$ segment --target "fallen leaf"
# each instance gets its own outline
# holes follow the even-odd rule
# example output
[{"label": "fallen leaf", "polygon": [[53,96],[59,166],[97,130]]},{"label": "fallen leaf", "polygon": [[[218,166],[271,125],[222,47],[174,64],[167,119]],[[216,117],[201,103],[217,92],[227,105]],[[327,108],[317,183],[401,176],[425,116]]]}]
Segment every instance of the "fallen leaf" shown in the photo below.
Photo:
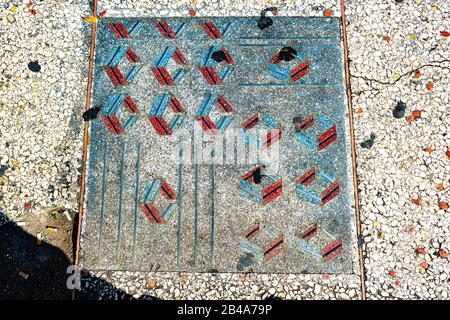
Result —
[{"label": "fallen leaf", "polygon": [[27,2],[27,7],[31,7],[33,5],[31,1],[28,3]]},{"label": "fallen leaf", "polygon": [[429,81],[431,82],[428,82],[427,87],[426,85],[427,89],[427,90],[431,91],[433,87],[433,82]]},{"label": "fallen leaf", "polygon": [[449,208],[449,207],[448,203],[447,203],[443,201],[439,202],[439,207],[441,210],[445,210]]},{"label": "fallen leaf", "polygon": [[188,276],[184,274],[181,276],[181,280],[183,281],[187,281],[188,280]]},{"label": "fallen leaf", "polygon": [[395,277],[396,274],[394,270],[391,270],[391,272],[390,270],[388,274],[392,277]]},{"label": "fallen leaf", "polygon": [[415,205],[421,205],[421,199],[419,198],[415,199],[411,199],[411,203]]},{"label": "fallen leaf", "polygon": [[13,160],[12,162],[12,166],[15,168],[19,167],[19,163],[20,164],[18,160]]},{"label": "fallen leaf", "polygon": [[197,13],[193,10],[189,10],[188,12],[190,16],[195,16],[196,14]]},{"label": "fallen leaf", "polygon": [[385,41],[389,41],[392,39],[388,36],[384,36],[383,39]]},{"label": "fallen leaf", "polygon": [[415,251],[417,254],[424,255],[426,252],[424,248],[416,248]]},{"label": "fallen leaf", "polygon": [[360,106],[357,110],[358,113],[362,113],[363,111],[363,110]]},{"label": "fallen leaf", "polygon": [[14,6],[10,8],[10,11],[13,12],[17,12],[17,7]]},{"label": "fallen leaf", "polygon": [[30,13],[33,15],[37,14],[37,11],[33,9],[29,10],[29,14]]},{"label": "fallen leaf", "polygon": [[420,78],[421,77],[421,73],[418,71],[417,70],[414,74],[414,78]]},{"label": "fallen leaf", "polygon": [[98,14],[98,16],[102,17],[106,14],[106,10],[103,11]]},{"label": "fallen leaf", "polygon": [[427,269],[429,266],[430,265],[426,262],[424,261],[420,263],[420,265],[422,268]]},{"label": "fallen leaf", "polygon": [[149,279],[147,282],[147,283],[150,288],[154,288],[157,284],[157,283],[156,279]]},{"label": "fallen leaf", "polygon": [[239,277],[240,281],[244,281],[246,278],[245,274],[240,274]]},{"label": "fallen leaf", "polygon": [[29,210],[31,207],[31,202],[29,201],[24,204],[24,208],[25,210]]},{"label": "fallen leaf", "polygon": [[395,281],[396,286],[397,284],[397,287],[400,283],[398,279]]},{"label": "fallen leaf", "polygon": [[89,17],[85,17],[83,20],[89,23],[96,23],[98,19],[97,17],[93,16],[87,16]]},{"label": "fallen leaf", "polygon": [[444,37],[449,37],[450,33],[447,31],[442,31],[441,30],[440,35]]},{"label": "fallen leaf", "polygon": [[443,258],[444,258],[448,257],[448,253],[445,251],[441,249],[438,251],[439,256]]},{"label": "fallen leaf", "polygon": [[442,183],[440,183],[436,185],[436,189],[440,191],[441,191],[445,188],[444,187]]},{"label": "fallen leaf", "polygon": [[415,34],[409,34],[411,35],[407,35],[407,39],[412,40],[416,40],[417,39],[417,35]]},{"label": "fallen leaf", "polygon": [[401,75],[397,73],[396,73],[392,75],[391,74],[391,78],[395,80],[399,78],[400,78]]},{"label": "fallen leaf", "polygon": [[332,14],[332,10],[328,9],[324,11],[324,15],[328,17],[330,17]]},{"label": "fallen leaf", "polygon": [[426,152],[431,153],[433,150],[430,148],[428,147],[423,150]]},{"label": "fallen leaf", "polygon": [[416,118],[420,118],[421,116],[421,111],[419,110],[414,110],[412,113],[412,115]]},{"label": "fallen leaf", "polygon": [[412,227],[409,227],[408,232],[412,233],[413,231],[414,233],[414,227],[410,226]]},{"label": "fallen leaf", "polygon": [[447,150],[446,153],[445,153],[448,158],[450,158],[450,150]]},{"label": "fallen leaf", "polygon": [[323,279],[325,280],[329,280],[330,279],[330,275],[328,274],[323,274]]},{"label": "fallen leaf", "polygon": [[413,116],[412,114],[408,116],[407,119],[407,120],[411,122],[415,120],[414,114]]},{"label": "fallen leaf", "polygon": [[278,13],[278,11],[277,10],[273,10],[272,13],[275,17]]}]

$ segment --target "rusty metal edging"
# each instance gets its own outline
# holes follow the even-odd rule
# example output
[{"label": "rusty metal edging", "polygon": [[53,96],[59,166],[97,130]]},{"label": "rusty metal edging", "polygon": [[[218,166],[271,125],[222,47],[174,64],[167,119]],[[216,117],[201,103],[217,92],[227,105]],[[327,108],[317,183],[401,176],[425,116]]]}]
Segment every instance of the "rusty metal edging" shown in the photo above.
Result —
[{"label": "rusty metal edging", "polygon": [[[74,255],[74,265],[78,268],[78,260],[80,241],[82,220],[84,204],[85,186],[86,165],[87,159],[87,148],[89,144],[89,121],[85,121],[84,132],[83,153],[82,162],[81,181],[81,185],[79,201],[79,205],[77,225],[77,230],[76,245]],[[89,65],[86,100],[85,106],[85,110],[88,110],[90,108],[91,100],[91,95],[92,81],[94,62],[95,45],[96,25],[95,21],[91,23],[91,41],[89,61]],[[92,0],[92,16],[95,17],[97,16],[97,0]],[[76,300],[76,288],[74,288],[72,292],[72,300]]]},{"label": "rusty metal edging", "polygon": [[366,300],[365,276],[364,269],[363,252],[362,247],[359,243],[359,240],[361,236],[361,224],[359,206],[358,190],[357,185],[356,162],[356,152],[354,134],[353,114],[352,105],[351,94],[350,79],[348,51],[345,11],[345,0],[341,0],[341,13],[342,31],[343,39],[344,57],[345,75],[346,91],[348,103],[348,110],[350,129],[352,159],[353,182],[354,188],[356,220],[356,227],[358,243],[359,264],[360,268],[361,296],[362,300]]}]

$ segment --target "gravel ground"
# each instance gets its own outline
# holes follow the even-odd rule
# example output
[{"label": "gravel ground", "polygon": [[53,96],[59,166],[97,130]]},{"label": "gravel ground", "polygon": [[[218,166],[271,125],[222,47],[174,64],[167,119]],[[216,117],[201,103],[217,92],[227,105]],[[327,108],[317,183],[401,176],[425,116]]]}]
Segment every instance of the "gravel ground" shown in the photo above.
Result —
[{"label": "gravel ground", "polygon": [[[450,266],[447,254],[450,249],[449,196],[449,100],[446,89],[449,85],[449,2],[445,0],[362,0],[346,2],[347,27],[356,143],[358,183],[362,224],[367,299],[448,299]],[[84,105],[88,61],[89,25],[81,18],[90,14],[86,1],[34,1],[30,7],[27,1],[5,1],[0,8],[0,41],[4,49],[0,58],[0,210],[16,221],[23,215],[33,216],[48,208],[63,206],[75,215],[79,190],[82,144],[82,112]],[[157,297],[163,299],[264,298],[309,299],[357,299],[361,297],[357,251],[354,247],[354,274],[341,276],[321,275],[207,274],[96,272],[90,275],[98,278],[83,282],[97,292],[96,297],[106,299]],[[332,10],[332,15],[341,16],[336,1],[252,1],[251,5],[242,1],[153,1],[115,0],[99,2],[99,12],[106,10],[106,16],[186,16],[188,10],[195,10],[198,16],[241,15],[259,15],[261,9],[287,2],[278,15],[323,16],[325,10]]]}]

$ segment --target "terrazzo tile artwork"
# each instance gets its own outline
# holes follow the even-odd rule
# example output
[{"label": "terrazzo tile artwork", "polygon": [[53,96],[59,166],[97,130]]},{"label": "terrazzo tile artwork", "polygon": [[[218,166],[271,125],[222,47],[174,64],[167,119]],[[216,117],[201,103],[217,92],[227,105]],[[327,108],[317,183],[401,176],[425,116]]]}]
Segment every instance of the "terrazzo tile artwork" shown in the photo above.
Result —
[{"label": "terrazzo tile artwork", "polygon": [[347,123],[340,26],[338,18],[276,18],[271,27],[261,30],[257,26],[258,18],[160,18],[137,19],[103,18],[98,22],[97,31],[92,105],[102,108],[97,118],[90,123],[90,141],[88,149],[87,188],[80,260],[83,267],[93,270],[135,270],[294,273],[351,273],[354,238],[352,231],[354,220],[352,205],[351,145]]}]

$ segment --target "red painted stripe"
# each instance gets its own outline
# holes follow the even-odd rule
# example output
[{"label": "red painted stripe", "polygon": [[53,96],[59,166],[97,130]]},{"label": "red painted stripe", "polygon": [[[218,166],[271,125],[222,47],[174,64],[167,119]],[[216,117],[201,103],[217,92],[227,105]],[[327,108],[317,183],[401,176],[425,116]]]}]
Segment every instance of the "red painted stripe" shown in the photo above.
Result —
[{"label": "red painted stripe", "polygon": [[167,85],[174,85],[174,83],[170,75],[165,68],[157,68],[163,78],[164,78]]},{"label": "red painted stripe", "polygon": [[312,225],[307,228],[307,229],[302,232],[298,234],[298,238],[299,237],[307,241],[308,240],[312,238],[317,235],[318,227],[317,223]]},{"label": "red painted stripe", "polygon": [[339,186],[337,181],[337,185],[333,185],[335,186],[330,190],[327,191],[327,193],[326,195],[325,192],[323,197],[321,197],[321,205],[324,205],[339,195],[339,190],[340,192]]},{"label": "red painted stripe", "polygon": [[337,135],[335,134],[331,136],[325,140],[320,143],[319,142],[318,151],[319,151],[323,149],[337,139]]},{"label": "red painted stripe", "polygon": [[137,56],[131,48],[128,48],[125,56],[129,62],[134,63],[136,63],[140,61],[139,57]]},{"label": "red painted stripe", "polygon": [[175,61],[177,64],[181,64],[185,65],[187,64],[187,60],[186,59],[179,49],[180,48],[176,48],[175,52],[173,53],[172,57]]},{"label": "red painted stripe", "polygon": [[124,27],[122,23],[116,23],[114,24],[116,28],[121,34],[123,38],[129,38],[129,35],[127,31]]},{"label": "red painted stripe", "polygon": [[167,199],[171,200],[176,199],[175,194],[166,182],[163,182],[161,185],[161,192],[163,196]]},{"label": "red painted stripe", "polygon": [[263,149],[268,148],[275,143],[281,139],[281,137],[282,133],[281,128],[275,128],[266,135],[266,139],[263,143]]},{"label": "red painted stripe", "polygon": [[158,68],[153,68],[151,69],[153,73],[157,79],[160,84],[163,85],[167,85],[167,83],[165,79],[165,78],[162,77],[161,73],[160,73]]},{"label": "red painted stripe", "polygon": [[229,103],[220,95],[219,95],[215,102],[216,106],[221,110],[225,112],[233,112],[233,110]]},{"label": "red painted stripe", "polygon": [[307,60],[300,64],[295,68],[293,70],[292,69],[290,74],[291,80],[291,82],[297,81],[299,79],[309,73],[309,61]]},{"label": "red painted stripe", "polygon": [[263,249],[264,259],[265,262],[269,260],[279,253],[284,249],[285,245],[284,246],[283,236],[278,237],[272,241]]},{"label": "red painted stripe", "polygon": [[111,134],[117,134],[118,132],[114,126],[114,125],[107,116],[103,115],[102,118],[103,122],[104,120],[105,125]]},{"label": "red painted stripe", "polygon": [[318,139],[317,139],[319,144],[328,138],[336,133],[336,127],[335,125],[330,128],[331,129],[326,130],[323,134],[318,137]]},{"label": "red painted stripe", "polygon": [[341,239],[336,239],[331,243],[325,246],[321,251],[323,257],[323,261],[325,262],[330,260],[339,254],[343,251],[342,243]]},{"label": "red painted stripe", "polygon": [[173,96],[172,96],[168,104],[171,109],[175,112],[177,113],[181,113],[185,112],[184,108],[181,105],[177,99]]},{"label": "red painted stripe", "polygon": [[229,54],[227,50],[223,47],[222,46],[221,51],[225,54],[226,60],[226,62],[229,64],[233,64],[234,62],[232,58]]},{"label": "red painted stripe", "polygon": [[172,30],[168,25],[166,22],[161,22],[160,24],[161,26],[164,30],[168,36],[169,38],[174,39],[176,38],[176,36]]},{"label": "red painted stripe", "polygon": [[151,123],[159,135],[170,135],[172,134],[172,130],[170,128],[167,124],[162,117],[158,116],[156,117],[149,117],[149,119]]},{"label": "red painted stripe", "polygon": [[202,74],[210,85],[215,85],[214,81],[211,77],[209,73],[207,72],[206,67],[199,67],[199,69]]},{"label": "red painted stripe", "polygon": [[295,126],[298,128],[299,128],[304,131],[306,130],[313,125],[314,125],[315,120],[314,115],[315,114],[311,114]]},{"label": "red painted stripe", "polygon": [[218,29],[217,29],[213,23],[209,22],[205,23],[201,22],[200,24],[203,29],[208,36],[212,39],[221,38],[222,36]]},{"label": "red painted stripe", "polygon": [[279,58],[280,53],[277,53],[270,61],[275,64],[279,65],[281,63],[281,59],[280,61]]},{"label": "red painted stripe", "polygon": [[240,179],[242,179],[248,182],[250,180],[252,180],[251,182],[253,182],[253,177],[253,173],[261,167],[258,167],[260,166],[256,167],[240,177]]},{"label": "red painted stripe", "polygon": [[216,126],[211,120],[209,117],[205,116],[200,116],[196,119],[201,123],[202,129],[203,131],[209,135],[214,135],[218,134],[219,131]]},{"label": "red painted stripe", "polygon": [[297,182],[303,184],[301,185],[307,186],[315,180],[315,167],[314,167],[308,171],[304,174],[298,179],[297,178]]},{"label": "red painted stripe", "polygon": [[107,27],[112,31],[113,35],[117,38],[123,38],[121,34],[117,29],[113,23],[108,23]]},{"label": "red painted stripe", "polygon": [[139,112],[139,111],[136,106],[132,100],[129,96],[126,96],[122,104],[129,112],[135,113]]},{"label": "red painted stripe", "polygon": [[241,126],[245,129],[248,130],[252,129],[254,127],[260,122],[259,119],[259,114],[257,113],[256,113],[250,117],[250,118],[243,122]]},{"label": "red painted stripe", "polygon": [[155,223],[159,223],[159,224],[163,223],[163,220],[160,214],[156,208],[151,204],[144,204],[144,207],[147,209],[143,212],[145,213],[150,222]]},{"label": "red painted stripe", "polygon": [[282,182],[283,181],[279,180],[278,181],[274,183],[262,191],[263,203],[264,204],[266,204],[271,201],[278,197],[282,192]]},{"label": "red painted stripe", "polygon": [[158,22],[154,22],[154,24],[159,31],[163,37],[167,39],[170,38],[170,35],[166,30],[162,24]]},{"label": "red painted stripe", "polygon": [[255,223],[255,224],[248,228],[242,235],[248,239],[253,237],[257,235],[260,229],[259,223]]}]

